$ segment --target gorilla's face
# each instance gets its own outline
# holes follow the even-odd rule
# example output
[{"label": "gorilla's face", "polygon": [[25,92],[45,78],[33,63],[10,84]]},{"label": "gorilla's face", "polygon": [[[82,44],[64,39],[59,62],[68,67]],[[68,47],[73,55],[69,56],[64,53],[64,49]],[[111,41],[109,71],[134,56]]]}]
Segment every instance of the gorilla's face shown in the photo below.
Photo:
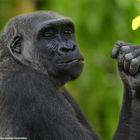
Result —
[{"label": "gorilla's face", "polygon": [[53,20],[48,23],[49,22],[44,22],[38,32],[37,37],[36,46],[36,50],[39,60],[39,61],[47,70],[49,75],[51,75],[55,77],[63,77],[69,80],[77,78],[81,72],[83,65],[83,57],[80,52],[77,45],[75,38],[74,30],[74,26],[72,22],[70,20],[66,19],[60,19],[58,20]]},{"label": "gorilla's face", "polygon": [[82,70],[83,66],[83,61],[84,59],[79,50],[76,42],[73,22],[68,18],[58,15],[55,13],[41,12],[37,12],[35,13],[26,15],[18,16],[11,20],[6,28],[5,35],[9,35],[14,37],[12,38],[9,37],[7,42],[10,42],[10,45],[7,45],[13,57],[24,65],[35,68],[35,69],[44,73],[47,73],[49,77],[57,78],[66,82],[73,79],[77,78],[80,74]]}]

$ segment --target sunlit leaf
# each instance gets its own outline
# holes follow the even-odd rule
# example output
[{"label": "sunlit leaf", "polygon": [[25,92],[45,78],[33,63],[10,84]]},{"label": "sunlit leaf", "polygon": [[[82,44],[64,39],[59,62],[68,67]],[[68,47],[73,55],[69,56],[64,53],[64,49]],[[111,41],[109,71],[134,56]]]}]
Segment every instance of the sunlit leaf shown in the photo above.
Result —
[{"label": "sunlit leaf", "polygon": [[132,21],[132,29],[135,30],[138,28],[139,28],[140,24],[140,16],[135,17]]}]

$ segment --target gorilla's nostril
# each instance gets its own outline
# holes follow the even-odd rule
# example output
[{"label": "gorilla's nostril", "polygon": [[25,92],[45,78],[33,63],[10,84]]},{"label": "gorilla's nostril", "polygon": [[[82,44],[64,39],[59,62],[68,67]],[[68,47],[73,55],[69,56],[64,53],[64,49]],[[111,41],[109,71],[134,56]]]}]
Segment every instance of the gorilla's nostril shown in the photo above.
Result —
[{"label": "gorilla's nostril", "polygon": [[59,52],[64,53],[71,52],[69,51],[74,51],[76,49],[76,45],[74,45],[70,47],[68,46],[59,48]]}]

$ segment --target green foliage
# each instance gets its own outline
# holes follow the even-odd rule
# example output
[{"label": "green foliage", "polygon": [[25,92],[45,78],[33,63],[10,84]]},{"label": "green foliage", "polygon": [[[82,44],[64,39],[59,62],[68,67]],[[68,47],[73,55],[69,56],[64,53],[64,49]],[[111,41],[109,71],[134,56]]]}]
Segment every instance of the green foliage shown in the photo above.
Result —
[{"label": "green foliage", "polygon": [[[85,57],[85,67],[81,76],[77,81],[71,82],[67,85],[68,88],[81,107],[81,109],[85,114],[90,122],[101,136],[103,140],[110,140],[117,126],[119,116],[119,112],[122,100],[123,93],[123,89],[121,81],[117,70],[116,63],[112,60],[111,55],[111,50],[114,43],[118,40],[123,40],[127,42],[132,42],[140,44],[140,30],[134,31],[131,30],[131,23],[132,19],[140,13],[140,5],[137,1],[123,0],[84,0],[77,0],[73,1],[69,0],[32,0],[32,4],[36,4],[37,10],[53,10],[58,12],[64,15],[72,18],[76,25],[77,37],[81,50]],[[8,19],[13,16],[21,13],[16,13],[17,7],[13,7],[15,0],[0,0],[0,28],[2,28]]]}]

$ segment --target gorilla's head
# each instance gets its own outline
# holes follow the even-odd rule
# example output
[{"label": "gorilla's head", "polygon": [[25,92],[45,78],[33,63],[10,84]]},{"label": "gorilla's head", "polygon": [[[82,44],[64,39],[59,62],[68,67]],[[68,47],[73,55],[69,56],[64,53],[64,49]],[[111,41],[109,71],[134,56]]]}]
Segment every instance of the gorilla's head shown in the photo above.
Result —
[{"label": "gorilla's head", "polygon": [[12,56],[13,60],[17,62],[17,65],[21,65],[25,67],[29,67],[48,75],[48,76],[53,78],[60,79],[60,81],[64,83],[70,80],[77,78],[80,74],[82,70],[83,66],[83,57],[80,52],[75,38],[75,32],[74,25],[71,19],[57,14],[52,12],[36,12],[34,13],[17,16],[10,20],[3,32],[2,37],[2,43],[3,41],[2,48],[4,49],[8,48],[7,50],[10,52],[8,56]]}]

